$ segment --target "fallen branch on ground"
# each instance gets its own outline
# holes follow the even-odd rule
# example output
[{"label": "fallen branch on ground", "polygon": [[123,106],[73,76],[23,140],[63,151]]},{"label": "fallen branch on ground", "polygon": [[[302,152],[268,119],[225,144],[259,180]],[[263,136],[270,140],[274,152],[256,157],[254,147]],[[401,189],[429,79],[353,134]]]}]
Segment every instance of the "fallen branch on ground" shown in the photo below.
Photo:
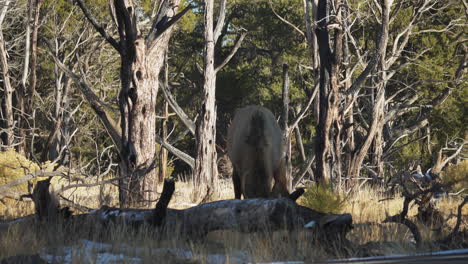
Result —
[{"label": "fallen branch on ground", "polygon": [[[152,225],[168,234],[176,234],[194,238],[201,238],[211,231],[220,230],[229,230],[241,232],[249,232],[302,229],[306,230],[306,223],[318,232],[324,234],[320,239],[325,239],[329,241],[346,241],[345,234],[351,229],[352,219],[351,214],[328,214],[316,211],[296,204],[292,199],[297,199],[304,190],[299,190],[293,193],[292,198],[262,199],[263,198],[240,200],[236,199],[219,201],[204,204],[181,210],[171,209],[167,207],[174,191],[174,181],[165,179],[162,196],[154,209],[124,209],[105,207],[86,214],[76,215],[64,218],[65,221],[95,221],[103,224],[114,223],[124,223],[133,226],[138,226],[146,224]],[[48,214],[41,218],[46,221],[51,220],[57,217],[49,214],[54,211],[61,218],[60,210],[47,210]],[[50,208],[50,205],[39,204],[54,199],[43,199],[35,204],[41,208]],[[35,197],[42,197],[38,193]],[[49,193],[44,197],[50,197]]]}]

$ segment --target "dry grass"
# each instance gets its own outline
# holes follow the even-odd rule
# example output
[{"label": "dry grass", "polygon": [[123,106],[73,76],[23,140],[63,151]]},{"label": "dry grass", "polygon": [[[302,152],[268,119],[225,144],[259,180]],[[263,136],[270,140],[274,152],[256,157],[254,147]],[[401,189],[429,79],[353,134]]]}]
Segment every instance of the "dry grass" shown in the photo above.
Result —
[{"label": "dry grass", "polygon": [[[132,263],[132,257],[137,257],[144,263],[201,263],[212,262],[209,257],[216,253],[228,257],[227,263],[235,263],[239,256],[249,256],[254,262],[296,260],[310,261],[340,257],[323,248],[311,244],[312,239],[307,232],[275,232],[267,234],[242,234],[230,231],[218,231],[210,233],[204,241],[188,241],[178,236],[162,238],[149,227],[143,227],[138,230],[124,226],[112,226],[93,228],[93,223],[81,223],[70,226],[61,224],[52,228],[39,225],[17,225],[0,234],[0,259],[21,254],[28,255],[46,252],[51,255],[62,255],[71,250],[72,263],[95,263],[101,261],[103,251],[119,256],[126,255],[118,263]],[[348,235],[348,239],[355,245],[363,245],[367,243],[367,254],[374,255],[416,252],[411,234],[406,227],[398,224],[381,224],[385,217],[399,213],[403,203],[402,198],[379,201],[384,198],[378,192],[368,189],[363,189],[347,197],[343,212],[352,213],[355,227]],[[106,205],[117,205],[117,189],[109,185],[106,190],[95,187],[86,189],[78,188],[65,192],[65,196],[83,205],[93,208],[97,208],[103,205],[102,197],[107,197]],[[176,190],[169,207],[180,209],[195,206],[193,202],[200,198],[195,195],[197,186],[190,181],[178,181],[176,185]],[[218,180],[214,189],[215,194],[210,200],[230,199],[234,197],[231,180]],[[460,199],[444,199],[438,205],[446,217],[455,212]],[[194,255],[189,259],[185,259],[172,252],[154,252],[157,248],[184,249]],[[446,229],[437,234],[420,225],[424,240],[429,241],[445,234],[450,230]],[[110,248],[102,249],[91,248],[79,243],[83,239],[107,243]],[[19,206],[11,212],[10,217],[22,215],[23,208]],[[408,216],[413,217],[417,212],[417,207],[411,207]],[[423,250],[438,250],[430,244],[425,244]],[[447,222],[453,227],[455,218]],[[464,214],[468,215],[468,208],[464,208]],[[162,186],[158,186],[158,191],[162,191]],[[59,187],[60,183],[56,183],[55,188]]]}]

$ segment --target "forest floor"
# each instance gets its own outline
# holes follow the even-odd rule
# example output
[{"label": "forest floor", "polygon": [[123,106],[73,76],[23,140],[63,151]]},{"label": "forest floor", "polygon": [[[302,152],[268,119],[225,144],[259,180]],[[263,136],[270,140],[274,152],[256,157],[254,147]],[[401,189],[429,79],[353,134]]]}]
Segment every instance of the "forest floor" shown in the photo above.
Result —
[{"label": "forest floor", "polygon": [[[149,226],[144,226],[137,229],[127,226],[106,226],[97,232],[87,227],[88,223],[82,223],[71,226],[66,224],[48,226],[43,224],[27,225],[14,225],[7,230],[0,230],[0,260],[14,256],[20,262],[31,263],[36,258],[56,263],[233,263],[287,261],[301,261],[312,262],[330,259],[353,257],[354,252],[337,253],[336,250],[311,244],[311,235],[303,231],[292,232],[286,231],[278,231],[267,234],[243,234],[231,231],[217,231],[210,233],[203,241],[192,241],[179,237],[161,237]],[[346,195],[343,213],[350,213],[353,217],[353,229],[347,236],[353,246],[361,245],[367,256],[378,256],[400,254],[413,254],[417,252],[434,252],[443,250],[431,242],[446,236],[455,224],[456,210],[462,199],[457,196],[443,198],[436,205],[444,215],[443,227],[437,231],[418,222],[414,217],[417,213],[417,206],[410,207],[409,218],[416,222],[422,235],[423,241],[421,248],[416,248],[413,236],[406,226],[394,223],[382,223],[385,217],[400,213],[404,200],[397,194],[395,199],[385,199],[381,192],[364,188],[350,195]],[[100,194],[99,188],[84,188],[67,191],[64,195],[79,204],[92,208],[98,208],[103,205],[116,206],[116,187],[110,187]],[[197,187],[191,181],[185,182],[179,181],[169,207],[181,209],[194,206],[197,199]],[[232,199],[233,195],[231,180],[221,180],[217,183],[215,195],[212,200]],[[17,204],[8,214],[10,219],[29,214],[30,205]],[[468,214],[468,206],[464,206],[461,230],[467,228]]]}]

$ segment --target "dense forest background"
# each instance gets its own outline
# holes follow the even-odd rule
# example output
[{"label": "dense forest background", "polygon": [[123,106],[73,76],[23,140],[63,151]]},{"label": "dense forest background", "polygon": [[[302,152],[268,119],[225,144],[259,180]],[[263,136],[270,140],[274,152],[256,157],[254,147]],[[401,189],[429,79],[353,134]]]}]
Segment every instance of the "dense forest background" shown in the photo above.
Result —
[{"label": "dense forest background", "polygon": [[[227,130],[237,108],[250,104],[264,105],[284,122],[284,87],[289,86],[289,121],[301,119],[287,130],[291,148],[292,176],[299,181],[297,174],[312,179],[328,178],[342,188],[352,187],[354,177],[389,177],[401,171],[414,172],[418,167],[438,173],[451,164],[466,163],[468,88],[466,80],[468,6],[465,0],[432,1],[424,0],[365,1],[360,0],[327,1],[259,0],[226,0],[225,18],[214,46],[214,68],[233,56],[216,74],[216,147],[219,176],[229,177],[225,156]],[[118,5],[109,7],[109,1],[23,0],[0,0],[0,29],[1,147],[2,151],[11,148],[41,165],[50,160],[63,167],[69,167],[88,175],[120,174],[122,169],[122,151],[102,117],[103,113],[121,126],[122,59],[108,40],[119,36]],[[159,77],[160,87],[156,99],[154,132],[159,140],[154,146],[154,165],[159,182],[163,177],[190,175],[194,169],[178,155],[161,147],[161,141],[197,160],[197,131],[192,131],[176,112],[173,103],[166,100],[168,91],[192,124],[199,125],[205,114],[206,84],[204,2],[183,0],[177,12],[187,11],[175,24],[167,48],[160,53],[163,63]],[[134,0],[135,17],[141,35],[149,34],[164,1]],[[95,20],[94,27],[77,2],[82,2]],[[220,8],[217,0],[214,4],[215,26]]]}]

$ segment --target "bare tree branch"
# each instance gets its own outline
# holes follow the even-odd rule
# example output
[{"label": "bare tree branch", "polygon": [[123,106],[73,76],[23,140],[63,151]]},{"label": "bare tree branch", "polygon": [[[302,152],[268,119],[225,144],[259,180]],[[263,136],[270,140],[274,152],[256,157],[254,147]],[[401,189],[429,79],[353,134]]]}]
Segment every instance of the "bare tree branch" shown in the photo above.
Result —
[{"label": "bare tree branch", "polygon": [[[179,20],[190,10],[194,7],[190,4],[180,12],[176,14],[169,18],[167,15],[161,18],[154,21],[151,29],[146,38],[146,43],[147,47],[151,47],[152,47],[155,40],[175,24]],[[162,4],[162,8],[159,11],[158,19],[161,14],[168,14],[170,13],[164,9],[167,8],[171,8],[168,3],[166,8],[166,4],[170,1],[166,1]],[[151,48],[147,50],[150,52]]]},{"label": "bare tree branch", "polygon": [[291,27],[305,38],[307,38],[306,37],[305,33],[296,26],[282,17],[275,11],[273,7],[272,2],[273,1],[269,0],[269,4],[272,11],[275,15],[277,17],[283,22]]},{"label": "bare tree branch", "polygon": [[66,176],[69,172],[65,170],[61,170],[59,171],[46,172],[44,171],[38,171],[31,173],[29,173],[22,177],[8,183],[0,186],[0,198],[12,195],[16,197],[15,194],[16,192],[11,190],[12,187],[25,183],[35,178],[40,177],[47,177]]},{"label": "bare tree branch", "polygon": [[304,109],[300,112],[296,118],[288,128],[288,134],[295,128],[304,117],[311,105],[319,89],[319,87],[318,83],[317,83],[312,94],[309,98],[309,100]]},{"label": "bare tree branch", "polygon": [[3,2],[3,6],[0,14],[0,25],[2,25],[6,15],[9,5],[9,3],[12,1],[10,0],[6,0]]},{"label": "bare tree branch", "polygon": [[169,87],[166,87],[162,82],[160,86],[160,87],[163,93],[163,95],[165,99],[177,115],[186,126],[189,130],[192,135],[195,135],[195,124],[187,115],[184,111],[179,105],[169,90]]},{"label": "bare tree branch", "polygon": [[83,12],[86,17],[93,26],[107,42],[111,44],[119,53],[121,52],[119,44],[115,39],[106,32],[104,28],[100,25],[99,24],[96,19],[91,13],[84,3],[83,0],[74,0],[78,5]]},{"label": "bare tree branch", "polygon": [[215,68],[215,74],[225,66],[232,58],[240,47],[244,39],[247,34],[248,33],[244,31],[243,30],[237,39],[236,42],[229,55],[224,59],[222,63]]},{"label": "bare tree branch", "polygon": [[215,46],[221,34],[224,24],[225,20],[226,8],[226,0],[220,0],[220,2],[218,18],[216,26],[214,30],[214,36]]},{"label": "bare tree branch", "polygon": [[92,90],[86,80],[74,73],[69,69],[51,52],[47,50],[54,60],[57,66],[71,79],[72,79],[89,103],[104,125],[111,138],[116,146],[121,150],[121,133],[120,129],[107,110],[105,105],[99,98]]},{"label": "bare tree branch", "polygon": [[194,158],[193,158],[187,154],[171,145],[168,143],[163,139],[158,136],[157,135],[156,139],[158,143],[187,164],[193,169],[195,166],[195,162]]},{"label": "bare tree branch", "polygon": [[449,162],[455,158],[460,154],[464,147],[464,146],[468,144],[468,142],[464,141],[456,150],[453,154],[445,158],[444,159],[442,153],[444,149],[443,148],[439,150],[437,160],[434,165],[432,172],[438,174],[447,164]]}]

